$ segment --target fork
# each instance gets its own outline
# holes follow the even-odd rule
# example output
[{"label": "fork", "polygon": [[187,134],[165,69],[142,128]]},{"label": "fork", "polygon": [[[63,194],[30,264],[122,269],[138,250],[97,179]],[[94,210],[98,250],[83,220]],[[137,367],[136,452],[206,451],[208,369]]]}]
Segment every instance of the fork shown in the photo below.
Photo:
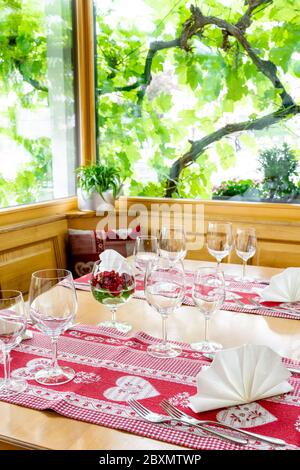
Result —
[{"label": "fork", "polygon": [[[213,424],[211,425],[221,426],[227,429],[235,431],[244,435],[258,439],[269,443],[278,445],[282,446],[286,446],[287,444],[285,441],[280,439],[262,435],[241,429],[225,424],[221,422],[209,420],[199,420],[194,418],[190,416],[178,409],[173,405],[164,399],[160,404],[160,405],[171,417],[175,418],[180,419],[188,424],[192,424],[194,425],[198,424],[203,425],[207,424],[208,425]],[[207,430],[207,427],[204,428]]]},{"label": "fork", "polygon": [[[160,424],[161,423],[170,423],[170,421],[174,421],[182,423],[185,422],[181,418],[173,417],[167,417],[163,415],[153,412],[142,405],[134,399],[127,400],[127,404],[141,417],[147,422]],[[245,439],[228,435],[213,429],[208,429],[200,424],[196,423],[197,424],[189,423],[184,423],[191,425],[204,431],[215,436],[220,437],[227,440],[235,443],[244,445],[249,442]]]}]

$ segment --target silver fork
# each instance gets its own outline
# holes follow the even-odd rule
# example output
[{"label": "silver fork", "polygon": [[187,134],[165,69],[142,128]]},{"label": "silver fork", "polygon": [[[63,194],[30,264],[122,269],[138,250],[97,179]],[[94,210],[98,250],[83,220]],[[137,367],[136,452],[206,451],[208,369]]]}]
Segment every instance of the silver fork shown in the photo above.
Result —
[{"label": "silver fork", "polygon": [[[137,414],[147,422],[160,424],[161,423],[170,423],[170,421],[174,421],[182,423],[185,422],[181,418],[173,417],[167,417],[163,415],[153,412],[142,405],[134,399],[130,399],[127,403]],[[184,424],[188,424],[200,429],[210,434],[235,443],[244,445],[249,442],[245,439],[228,435],[213,429],[208,429],[200,424],[186,423]]]},{"label": "silver fork", "polygon": [[[180,419],[184,422],[196,425],[196,424],[205,425],[205,424],[210,425],[220,426],[230,430],[232,430],[247,436],[251,437],[273,444],[284,446],[288,445],[285,441],[277,438],[270,437],[247,431],[225,424],[221,422],[209,420],[199,420],[194,418],[190,416],[178,409],[166,400],[163,400],[160,405],[169,415],[174,418]],[[205,431],[209,428],[205,427]]]}]

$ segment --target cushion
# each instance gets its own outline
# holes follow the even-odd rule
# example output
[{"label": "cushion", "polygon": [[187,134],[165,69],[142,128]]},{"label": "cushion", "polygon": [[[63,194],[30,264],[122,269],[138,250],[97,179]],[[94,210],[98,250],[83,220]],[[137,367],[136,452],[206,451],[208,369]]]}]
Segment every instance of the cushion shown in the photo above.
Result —
[{"label": "cushion", "polygon": [[104,231],[68,229],[68,268],[72,271],[74,278],[76,278],[91,272],[95,261],[99,260],[99,254],[107,249],[112,249],[118,252],[124,257],[131,256],[133,253],[136,237],[140,234],[140,226],[138,226],[134,229],[124,229]]}]

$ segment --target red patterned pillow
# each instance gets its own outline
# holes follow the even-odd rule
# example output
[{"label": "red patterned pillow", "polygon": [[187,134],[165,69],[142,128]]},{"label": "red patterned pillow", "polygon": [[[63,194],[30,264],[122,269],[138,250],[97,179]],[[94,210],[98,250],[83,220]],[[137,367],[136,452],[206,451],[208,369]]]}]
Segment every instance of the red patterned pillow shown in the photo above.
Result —
[{"label": "red patterned pillow", "polygon": [[82,230],[68,229],[68,260],[69,268],[72,272],[75,278],[79,277],[88,273],[92,270],[94,262],[98,260],[100,253],[107,249],[113,249],[125,257],[132,256],[136,237],[140,234],[140,226],[138,226],[134,229],[125,229],[105,231],[87,230]]}]

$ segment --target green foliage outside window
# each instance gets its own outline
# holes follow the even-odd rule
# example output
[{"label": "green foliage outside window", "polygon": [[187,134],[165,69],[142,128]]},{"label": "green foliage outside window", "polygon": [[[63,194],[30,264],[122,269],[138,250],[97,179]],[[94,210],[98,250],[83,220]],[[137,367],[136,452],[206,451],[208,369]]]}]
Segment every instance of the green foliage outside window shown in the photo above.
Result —
[{"label": "green foliage outside window", "polygon": [[[300,95],[295,85],[300,77],[299,47],[300,43],[299,12],[295,2],[287,0],[234,0],[225,3],[218,0],[206,0],[191,7],[189,2],[168,0],[164,2],[149,0],[142,2],[148,9],[153,27],[145,31],[142,15],[131,22],[121,10],[121,2],[112,2],[109,10],[103,10],[99,0],[97,18],[99,156],[101,160],[121,162],[123,173],[129,183],[128,194],[210,198],[212,193],[211,175],[216,171],[215,160],[216,155],[224,171],[236,164],[236,147],[234,139],[242,137],[250,153],[254,147],[257,134],[280,122],[286,126],[289,119],[298,119]],[[148,153],[148,166],[154,180],[144,185],[140,180],[136,164]],[[179,107],[176,96],[179,92],[183,97]]]},{"label": "green foliage outside window", "polygon": [[[100,163],[119,166],[121,180],[126,180],[128,195],[210,198],[213,190],[212,177],[216,169],[216,157],[224,172],[236,164],[236,138],[241,138],[250,151],[254,148],[257,134],[280,124],[287,126],[300,115],[300,55],[299,5],[292,0],[232,0],[225,3],[220,0],[205,0],[190,7],[190,3],[183,0],[140,0],[150,13],[152,27],[147,30],[141,21],[130,22],[116,10],[117,1],[111,1],[111,13],[101,9],[101,1],[97,2],[96,28],[97,36],[97,94],[98,142]],[[30,161],[20,167],[14,180],[7,181],[0,175],[0,207],[13,203],[34,202],[45,188],[51,187],[51,153],[50,140],[46,137],[35,139],[24,138],[16,125],[15,111],[17,106],[34,111],[47,106],[49,98],[47,78],[47,41],[45,15],[39,0],[0,0],[0,92],[7,100],[7,108],[1,110],[0,133],[21,145],[31,156]],[[138,163],[146,157],[150,176],[145,183],[139,176]],[[12,106],[7,97],[14,95]]]}]

